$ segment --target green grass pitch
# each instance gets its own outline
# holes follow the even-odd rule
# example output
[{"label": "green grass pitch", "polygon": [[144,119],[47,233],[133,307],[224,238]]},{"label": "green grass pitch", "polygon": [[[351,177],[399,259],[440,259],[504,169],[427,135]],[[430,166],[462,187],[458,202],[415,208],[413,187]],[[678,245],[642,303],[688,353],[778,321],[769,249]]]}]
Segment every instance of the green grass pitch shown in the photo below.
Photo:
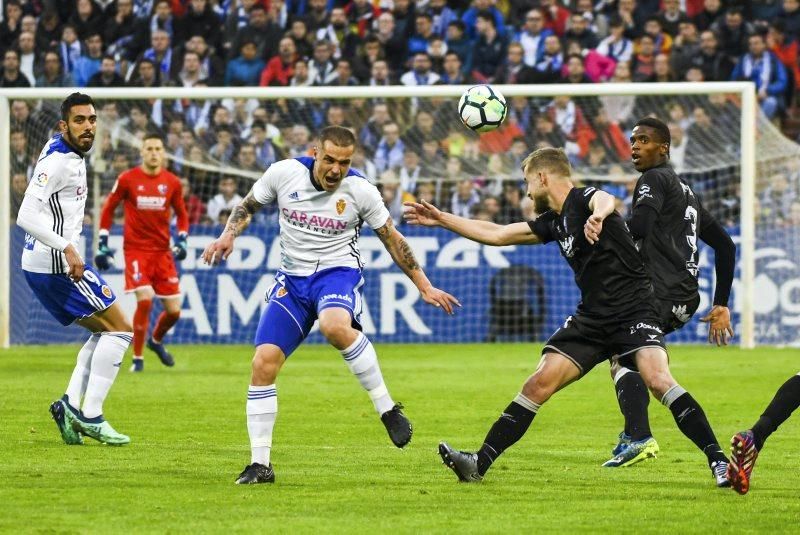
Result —
[{"label": "green grass pitch", "polygon": [[[381,346],[377,347],[386,381],[395,399],[403,402],[416,430],[411,444],[403,451],[393,448],[368,399],[332,348],[306,345],[290,358],[278,382],[279,412],[272,453],[277,484],[237,488],[232,481],[250,459],[244,412],[252,348],[241,346],[173,346],[177,367],[166,370],[150,355],[144,375],[127,373],[128,357],[106,405],[106,415],[117,429],[132,436],[131,446],[110,448],[89,440],[83,447],[63,445],[46,408],[64,391],[78,347],[69,346],[16,348],[0,352],[0,532],[274,532],[513,533],[534,530],[541,532],[783,532],[800,530],[800,414],[796,414],[770,439],[758,461],[750,494],[741,498],[729,489],[716,489],[702,455],[678,431],[668,410],[653,400],[650,409],[653,430],[662,448],[659,458],[625,469],[602,469],[622,423],[606,365],[554,397],[538,415],[527,435],[500,459],[481,485],[460,485],[439,460],[435,447],[442,438],[459,448],[474,449],[538,361],[539,347],[530,344]],[[731,434],[752,424],[783,382],[800,369],[800,351],[761,348],[753,351],[677,346],[670,351],[674,375],[702,404],[726,452]]]}]

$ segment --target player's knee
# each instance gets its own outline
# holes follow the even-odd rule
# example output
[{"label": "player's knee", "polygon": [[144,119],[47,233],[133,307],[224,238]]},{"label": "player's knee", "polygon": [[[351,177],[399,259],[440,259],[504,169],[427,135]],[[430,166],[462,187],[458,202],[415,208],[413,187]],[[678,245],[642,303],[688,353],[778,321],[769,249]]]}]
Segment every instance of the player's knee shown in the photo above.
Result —
[{"label": "player's knee", "polygon": [[180,317],[181,305],[181,300],[177,299],[166,299],[162,301],[164,308],[165,312],[170,315],[170,317],[177,319]]},{"label": "player's knee", "polygon": [[642,377],[648,389],[657,399],[661,399],[665,393],[677,383],[668,371],[657,371],[659,372],[652,373]]},{"label": "player's knee", "polygon": [[252,362],[252,368],[253,376],[261,381],[266,381],[268,384],[274,382],[280,369],[283,359],[280,351],[273,348],[264,349],[258,348],[254,356]]},{"label": "player's knee", "polygon": [[353,338],[353,329],[349,322],[344,322],[337,318],[336,319],[325,321],[320,320],[320,331],[331,344],[337,347],[347,347],[352,342],[351,338]]},{"label": "player's knee", "polygon": [[558,382],[546,372],[540,370],[530,376],[523,386],[522,391],[523,395],[535,403],[541,404],[547,401],[557,390],[559,386]]},{"label": "player's knee", "polygon": [[133,332],[133,327],[129,321],[125,318],[121,318],[113,322],[109,330],[116,332]]}]

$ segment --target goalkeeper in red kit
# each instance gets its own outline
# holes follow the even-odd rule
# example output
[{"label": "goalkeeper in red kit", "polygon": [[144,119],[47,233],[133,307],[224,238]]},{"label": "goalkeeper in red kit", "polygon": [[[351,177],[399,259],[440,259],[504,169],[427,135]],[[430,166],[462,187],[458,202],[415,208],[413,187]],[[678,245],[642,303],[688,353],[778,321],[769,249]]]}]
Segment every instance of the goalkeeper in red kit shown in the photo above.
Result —
[{"label": "goalkeeper in red kit", "polygon": [[[98,252],[94,262],[100,270],[108,269],[112,264],[113,252],[108,245],[109,230],[113,223],[114,213],[119,204],[123,202],[125,222],[124,227],[125,293],[136,292],[137,305],[133,322],[133,365],[130,371],[143,372],[143,348],[148,327],[153,297],[159,297],[165,310],[159,316],[151,336],[147,341],[148,348],[155,352],[165,366],[174,366],[174,359],[162,343],[163,337],[180,317],[181,299],[178,275],[174,259],[183,260],[187,255],[188,217],[184,202],[179,178],[162,167],[165,155],[164,141],[157,134],[149,134],[144,138],[141,150],[142,165],[121,173],[102,209]],[[178,238],[170,248],[170,223],[173,209],[177,218]]]}]

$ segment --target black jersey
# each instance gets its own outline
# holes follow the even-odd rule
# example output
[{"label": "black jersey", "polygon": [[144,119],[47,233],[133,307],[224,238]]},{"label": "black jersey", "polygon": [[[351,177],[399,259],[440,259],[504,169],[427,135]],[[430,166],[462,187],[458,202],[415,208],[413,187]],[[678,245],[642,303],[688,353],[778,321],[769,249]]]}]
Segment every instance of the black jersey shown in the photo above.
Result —
[{"label": "black jersey", "polygon": [[575,281],[581,292],[581,301],[577,311],[586,315],[609,318],[623,317],[652,299],[652,288],[650,280],[633,240],[621,216],[616,211],[606,218],[598,242],[591,246],[584,236],[584,224],[593,212],[589,207],[589,201],[596,192],[596,188],[572,188],[565,201],[560,214],[550,210],[528,224],[533,232],[543,242],[557,241],[562,255],[575,273]]},{"label": "black jersey", "polygon": [[644,172],[637,182],[633,197],[632,210],[645,205],[654,209],[658,215],[653,230],[638,243],[644,262],[653,282],[655,293],[658,298],[673,301],[691,300],[698,294],[698,234],[703,222],[700,221],[702,210],[701,205],[689,185],[682,181],[669,164],[665,163]]}]

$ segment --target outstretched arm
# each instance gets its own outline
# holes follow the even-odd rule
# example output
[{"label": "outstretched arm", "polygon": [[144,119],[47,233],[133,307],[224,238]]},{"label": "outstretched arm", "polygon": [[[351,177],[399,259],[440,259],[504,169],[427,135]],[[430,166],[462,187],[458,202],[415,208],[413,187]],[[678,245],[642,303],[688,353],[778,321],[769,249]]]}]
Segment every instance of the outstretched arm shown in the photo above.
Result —
[{"label": "outstretched arm", "polygon": [[417,261],[406,239],[395,227],[391,218],[388,218],[385,225],[375,230],[377,235],[395,262],[412,281],[418,289],[423,299],[428,303],[437,307],[441,307],[449,314],[453,314],[453,306],[460,306],[458,300],[451,295],[433,286]]},{"label": "outstretched arm", "polygon": [[230,234],[234,237],[238,237],[249,225],[253,215],[259,211],[263,205],[255,199],[252,191],[233,209],[222,235]]},{"label": "outstretched arm", "polygon": [[529,225],[524,222],[501,225],[486,221],[468,219],[442,211],[426,201],[420,203],[412,202],[403,203],[406,209],[405,218],[409,223],[424,226],[440,226],[469,239],[483,244],[497,246],[521,244],[535,244],[540,243],[539,239],[532,231]]},{"label": "outstretched arm", "polygon": [[246,229],[255,213],[259,211],[263,204],[256,200],[252,189],[243,200],[234,208],[220,237],[209,245],[203,253],[202,257],[206,264],[215,264],[222,260],[225,260],[232,253],[234,246],[234,240]]}]

